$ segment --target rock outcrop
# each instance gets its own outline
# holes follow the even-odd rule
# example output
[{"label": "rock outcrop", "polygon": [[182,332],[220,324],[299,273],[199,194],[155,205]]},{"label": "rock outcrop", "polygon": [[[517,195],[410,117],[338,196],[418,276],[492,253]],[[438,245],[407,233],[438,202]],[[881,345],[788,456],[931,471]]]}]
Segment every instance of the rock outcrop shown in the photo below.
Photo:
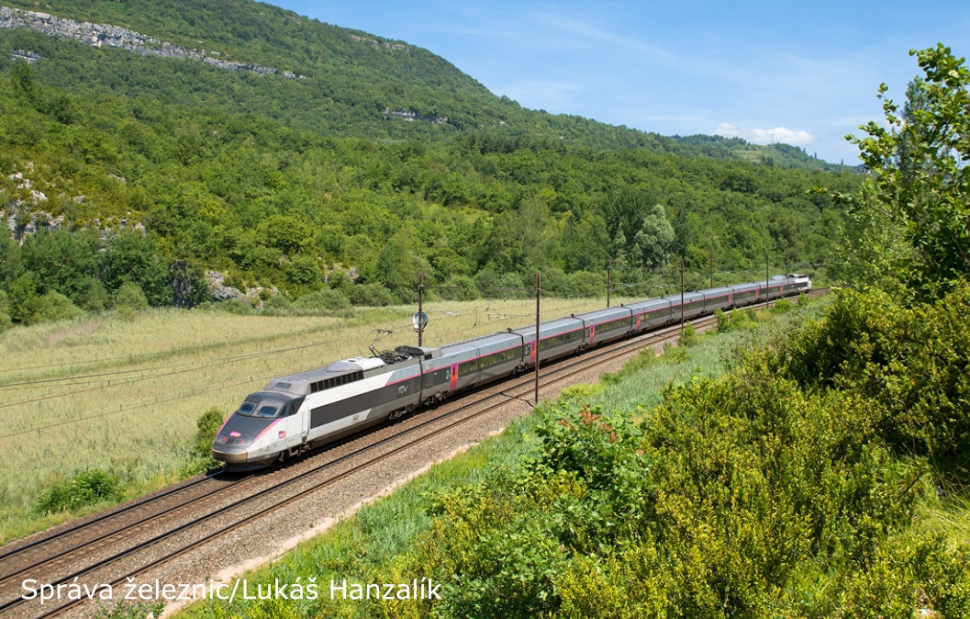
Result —
[{"label": "rock outcrop", "polygon": [[[103,46],[123,49],[135,53],[203,62],[224,70],[253,72],[258,75],[277,75],[292,79],[306,79],[294,73],[260,65],[223,60],[218,53],[180,47],[119,26],[76,21],[43,13],[5,7],[0,7],[0,29],[20,28],[33,30],[51,36],[70,38],[95,47]],[[38,59],[35,55],[23,50],[18,50],[28,61]]]}]

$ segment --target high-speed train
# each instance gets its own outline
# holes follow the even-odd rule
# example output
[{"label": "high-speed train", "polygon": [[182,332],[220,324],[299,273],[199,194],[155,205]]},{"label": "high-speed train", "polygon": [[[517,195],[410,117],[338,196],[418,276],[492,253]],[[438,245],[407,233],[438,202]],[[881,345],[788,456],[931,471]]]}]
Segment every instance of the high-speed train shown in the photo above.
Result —
[{"label": "high-speed train", "polygon": [[[244,470],[264,467],[384,421],[397,419],[422,406],[433,405],[456,393],[534,368],[537,354],[542,362],[581,352],[589,348],[680,321],[682,296],[678,294],[584,313],[540,323],[538,348],[535,325],[508,330],[435,348],[403,346],[386,355],[339,360],[325,367],[274,379],[263,390],[249,395],[218,431],[212,447],[214,458],[225,463],[226,470]],[[788,274],[761,281],[699,291],[683,294],[683,317],[687,319],[812,290],[812,282],[806,275]]]}]

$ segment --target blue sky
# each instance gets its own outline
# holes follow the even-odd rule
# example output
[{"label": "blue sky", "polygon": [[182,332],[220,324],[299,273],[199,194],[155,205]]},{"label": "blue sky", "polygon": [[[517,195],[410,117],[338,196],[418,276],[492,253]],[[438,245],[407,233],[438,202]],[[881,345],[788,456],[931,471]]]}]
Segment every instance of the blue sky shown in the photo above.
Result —
[{"label": "blue sky", "polygon": [[435,0],[413,0],[409,2],[280,0],[272,3],[324,22],[418,45],[446,59],[497,95],[506,95],[528,108],[571,114],[667,135],[714,134],[742,137],[755,143],[786,142],[833,162],[857,163],[857,150],[843,139],[847,133],[859,133],[857,125],[882,117],[876,93],[881,81],[889,85],[889,97],[902,102],[907,82],[920,72],[915,59],[906,52],[944,42],[959,56],[970,56],[970,2],[945,0],[920,5],[911,1],[818,1],[810,3],[775,1],[695,2],[572,1],[546,2],[498,0],[458,3]]}]

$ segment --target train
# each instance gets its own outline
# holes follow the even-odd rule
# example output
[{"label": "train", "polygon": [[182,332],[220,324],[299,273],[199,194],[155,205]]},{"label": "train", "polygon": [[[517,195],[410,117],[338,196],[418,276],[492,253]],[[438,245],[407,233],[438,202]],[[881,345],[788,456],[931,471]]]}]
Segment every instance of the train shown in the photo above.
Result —
[{"label": "train", "polygon": [[533,369],[537,358],[543,363],[681,321],[681,302],[685,321],[700,316],[811,291],[811,278],[801,274],[786,274],[766,280],[655,298],[540,322],[537,347],[535,324],[436,347],[401,346],[385,353],[336,361],[324,367],[273,379],[262,390],[248,395],[222,426],[213,441],[212,454],[229,472],[263,468],[381,423],[399,419],[422,407],[430,407],[456,394]]}]

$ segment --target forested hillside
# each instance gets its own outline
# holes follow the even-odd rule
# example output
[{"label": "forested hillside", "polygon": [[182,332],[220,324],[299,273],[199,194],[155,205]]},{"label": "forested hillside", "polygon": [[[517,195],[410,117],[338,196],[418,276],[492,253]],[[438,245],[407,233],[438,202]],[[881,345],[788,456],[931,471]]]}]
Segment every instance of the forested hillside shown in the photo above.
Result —
[{"label": "forested hillside", "polygon": [[[764,271],[766,256],[774,270],[822,264],[840,225],[842,207],[807,190],[818,183],[848,192],[859,177],[788,166],[816,164],[797,149],[754,147],[736,139],[697,137],[679,140],[526,109],[493,95],[445,61],[424,50],[321,24],[264,4],[223,0],[210,3],[52,2],[40,7],[9,3],[75,20],[115,24],[210,57],[291,72],[290,76],[227,70],[202,62],[102,48],[24,28],[0,29],[0,183],[2,208],[12,233],[2,238],[4,310],[16,323],[55,317],[66,302],[92,311],[109,306],[124,281],[137,285],[151,304],[195,304],[209,297],[204,271],[221,271],[230,287],[281,291],[290,299],[329,287],[361,304],[381,304],[412,298],[418,273],[467,297],[522,286],[523,277],[542,269],[551,294],[600,292],[608,258],[625,271],[619,281],[639,284],[638,293],[657,292],[679,257],[686,259],[689,284],[705,280],[712,258],[720,279],[743,278]],[[121,263],[111,263],[121,246],[128,248]]]},{"label": "forested hillside", "polygon": [[26,11],[45,11],[57,18],[128,28],[158,41],[206,53],[222,60],[253,64],[289,72],[301,79],[224,71],[202,63],[141,56],[106,46],[95,48],[61,36],[48,36],[58,29],[47,28],[44,34],[28,28],[0,29],[0,70],[9,66],[12,51],[24,50],[47,60],[36,64],[38,76],[44,83],[96,96],[108,91],[128,97],[144,97],[186,105],[216,107],[225,111],[252,113],[278,120],[290,127],[324,134],[375,139],[418,139],[425,142],[446,142],[460,131],[494,130],[504,137],[528,136],[599,149],[632,147],[684,155],[749,160],[782,166],[839,169],[789,146],[754,146],[741,140],[707,136],[672,138],[569,116],[524,109],[514,101],[493,94],[441,57],[412,45],[322,23],[270,5],[243,0],[95,2],[80,0],[55,0],[42,4],[13,0],[2,5]]}]

